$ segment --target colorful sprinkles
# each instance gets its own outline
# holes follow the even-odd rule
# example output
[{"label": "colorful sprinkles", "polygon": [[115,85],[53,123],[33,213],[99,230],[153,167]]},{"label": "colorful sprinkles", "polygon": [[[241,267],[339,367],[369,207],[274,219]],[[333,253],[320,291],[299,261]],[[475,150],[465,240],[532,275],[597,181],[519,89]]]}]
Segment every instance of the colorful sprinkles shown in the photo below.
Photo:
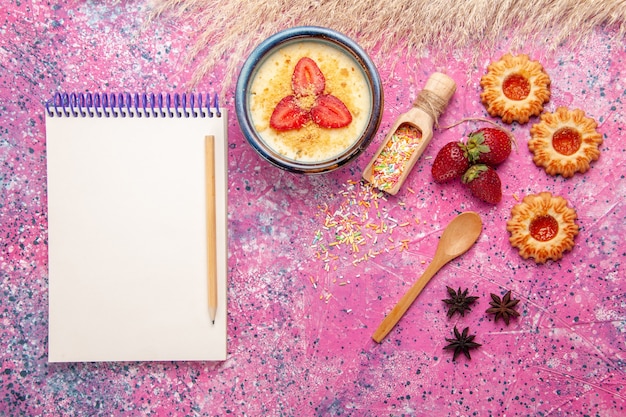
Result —
[{"label": "colorful sprinkles", "polygon": [[419,129],[407,123],[404,123],[399,126],[376,159],[372,167],[372,177],[370,182],[376,187],[381,190],[387,190],[393,188],[398,182],[400,177],[403,173],[406,165],[414,151],[421,142],[422,134]]},{"label": "colorful sprinkles", "polygon": [[[341,266],[353,267],[384,254],[408,250],[411,242],[409,236],[415,233],[414,228],[421,223],[418,218],[407,218],[399,219],[390,214],[385,194],[370,183],[348,180],[339,193],[340,200],[338,207],[331,207],[326,203],[318,205],[318,216],[323,224],[314,234],[311,246],[315,251],[315,258],[321,262],[321,275],[325,277],[322,284],[318,277],[310,276],[312,287],[320,291],[320,299],[328,302],[332,297],[331,287],[334,285],[343,286],[350,284],[350,280],[342,276],[336,276],[337,271]],[[404,205],[396,202],[391,207]],[[357,273],[353,278],[360,278]]]}]

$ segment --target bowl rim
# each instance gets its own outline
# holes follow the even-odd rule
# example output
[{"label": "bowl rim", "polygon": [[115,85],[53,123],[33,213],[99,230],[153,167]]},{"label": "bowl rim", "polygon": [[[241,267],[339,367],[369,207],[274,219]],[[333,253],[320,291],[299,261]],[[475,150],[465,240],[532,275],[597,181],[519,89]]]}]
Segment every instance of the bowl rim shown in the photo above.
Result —
[{"label": "bowl rim", "polygon": [[[379,73],[371,58],[356,42],[347,36],[332,29],[316,26],[299,26],[280,31],[262,41],[251,53],[243,65],[238,78],[235,93],[235,109],[240,127],[247,141],[263,159],[278,167],[288,171],[302,173],[315,173],[328,172],[338,168],[357,157],[369,144],[375,135],[382,119],[383,101],[383,91]],[[252,128],[253,123],[247,110],[247,101],[249,88],[257,65],[280,45],[300,40],[310,39],[321,39],[336,45],[346,52],[361,66],[370,89],[372,106],[371,115],[366,126],[358,140],[345,152],[334,158],[318,162],[310,163],[295,161],[282,156],[263,144]]]}]

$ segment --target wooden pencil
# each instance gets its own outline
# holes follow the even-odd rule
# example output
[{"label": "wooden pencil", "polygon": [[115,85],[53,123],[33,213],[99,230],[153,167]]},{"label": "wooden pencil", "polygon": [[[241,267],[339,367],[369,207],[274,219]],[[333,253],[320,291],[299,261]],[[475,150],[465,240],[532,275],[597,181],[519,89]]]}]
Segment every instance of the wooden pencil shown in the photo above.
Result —
[{"label": "wooden pencil", "polygon": [[210,135],[205,137],[205,170],[206,192],[206,209],[207,239],[206,243],[207,249],[207,272],[208,294],[208,303],[210,318],[214,324],[217,310],[217,276],[216,253],[216,228],[215,197],[215,179],[214,136]]}]

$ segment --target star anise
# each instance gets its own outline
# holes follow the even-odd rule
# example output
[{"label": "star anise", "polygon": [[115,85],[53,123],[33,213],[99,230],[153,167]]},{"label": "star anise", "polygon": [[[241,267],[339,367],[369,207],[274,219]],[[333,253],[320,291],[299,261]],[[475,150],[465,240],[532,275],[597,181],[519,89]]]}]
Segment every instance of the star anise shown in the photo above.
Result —
[{"label": "star anise", "polygon": [[457,293],[452,287],[446,286],[450,298],[441,300],[448,305],[448,310],[447,317],[450,318],[457,312],[463,317],[466,311],[471,311],[469,305],[475,302],[479,297],[473,296],[468,296],[468,289],[466,289],[462,292],[460,286]]},{"label": "star anise", "polygon": [[498,296],[494,294],[490,294],[492,299],[489,303],[492,307],[486,310],[486,313],[495,314],[495,318],[494,321],[497,321],[501,317],[508,326],[511,318],[512,317],[518,317],[520,314],[513,308],[518,304],[519,300],[515,299],[511,299],[511,291],[508,291],[502,299]]},{"label": "star anise", "polygon": [[457,356],[462,352],[468,359],[472,359],[471,358],[469,350],[482,346],[474,341],[475,335],[469,335],[469,328],[467,327],[460,333],[456,326],[454,328],[454,339],[444,339],[450,343],[443,348],[445,349],[454,350],[453,361],[456,360]]}]

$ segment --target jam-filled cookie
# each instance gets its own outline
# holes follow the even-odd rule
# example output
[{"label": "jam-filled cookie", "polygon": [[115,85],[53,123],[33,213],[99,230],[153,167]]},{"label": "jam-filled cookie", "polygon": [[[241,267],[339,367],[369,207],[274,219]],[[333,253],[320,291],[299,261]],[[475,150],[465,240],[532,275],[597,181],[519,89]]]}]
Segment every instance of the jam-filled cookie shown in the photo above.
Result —
[{"label": "jam-filled cookie", "polygon": [[596,120],[586,117],[584,111],[577,109],[571,110],[565,107],[558,107],[555,113],[542,113],[540,122],[532,126],[530,130],[531,138],[528,143],[529,150],[534,153],[533,161],[538,166],[543,167],[549,175],[561,174],[564,178],[572,177],[576,172],[585,173],[590,167],[590,162],[598,159],[600,154],[599,145],[603,142],[602,137],[596,130],[597,125]]},{"label": "jam-filled cookie", "polygon": [[521,124],[527,123],[530,117],[539,115],[543,108],[544,103],[550,100],[550,78],[539,62],[530,60],[528,55],[522,54],[515,56],[506,53],[499,61],[493,62],[488,66],[487,72],[481,79],[480,84],[483,89],[481,100],[490,115],[496,117],[500,117],[504,123],[511,123],[515,121]]},{"label": "jam-filled cookie", "polygon": [[568,206],[568,202],[563,197],[555,196],[548,192],[541,193],[527,196],[518,204],[511,209],[511,217],[507,222],[507,229],[510,233],[509,240],[512,246],[519,249],[519,253],[524,259],[533,258],[536,263],[544,264],[548,259],[557,260],[562,258],[564,252],[573,248],[575,237],[580,229],[576,223],[577,215],[576,211]]}]

